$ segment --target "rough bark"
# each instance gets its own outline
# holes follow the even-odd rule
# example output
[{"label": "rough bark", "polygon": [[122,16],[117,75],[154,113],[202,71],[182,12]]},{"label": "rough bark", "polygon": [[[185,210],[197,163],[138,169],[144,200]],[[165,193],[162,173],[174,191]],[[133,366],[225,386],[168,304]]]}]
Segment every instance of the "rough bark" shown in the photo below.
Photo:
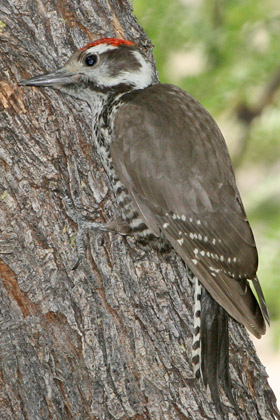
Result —
[{"label": "rough bark", "polygon": [[[88,234],[86,257],[76,270],[71,269],[76,256],[75,249],[76,226],[63,203],[63,196],[66,191],[75,204],[81,203],[90,219],[109,221],[118,211],[108,181],[92,147],[90,113],[86,104],[48,89],[19,88],[17,81],[61,66],[75,49],[95,38],[106,36],[125,37],[145,46],[150,54],[151,44],[133,17],[131,7],[127,0],[50,1],[38,0],[0,0],[1,75],[0,84],[1,128],[0,161],[0,249],[1,334],[0,418],[5,420],[42,419],[217,419],[218,415],[208,392],[194,379],[191,364],[192,314],[193,297],[190,273],[177,256],[166,257],[154,251],[142,253],[132,239],[112,234]],[[244,328],[232,321],[230,327],[231,376],[243,419],[279,419],[274,396],[267,382],[267,375]],[[227,418],[236,418],[233,409],[225,398]]]}]

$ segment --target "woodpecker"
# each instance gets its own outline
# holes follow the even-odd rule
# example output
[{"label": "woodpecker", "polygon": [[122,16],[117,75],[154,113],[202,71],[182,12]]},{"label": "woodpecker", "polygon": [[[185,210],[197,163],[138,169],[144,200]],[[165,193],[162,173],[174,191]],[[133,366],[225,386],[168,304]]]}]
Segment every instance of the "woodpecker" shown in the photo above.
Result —
[{"label": "woodpecker", "polygon": [[[162,250],[174,249],[194,274],[194,335],[192,351],[195,377],[202,379],[204,384],[209,386],[213,401],[221,408],[219,387],[222,385],[229,400],[237,407],[232,394],[228,363],[229,354],[228,315],[242,324],[255,336],[259,338],[265,333],[269,315],[257,274],[258,258],[254,238],[236,184],[234,172],[225,141],[215,121],[202,105],[189,94],[176,86],[158,83],[155,70],[142,49],[130,41],[112,38],[105,38],[90,43],[75,52],[65,66],[53,72],[21,81],[19,85],[52,87],[89,103],[92,111],[93,142],[110,181],[125,224],[142,246],[152,246]],[[97,230],[119,230],[115,222],[107,225],[93,224]],[[258,302],[250,287],[250,283],[255,288]]]}]

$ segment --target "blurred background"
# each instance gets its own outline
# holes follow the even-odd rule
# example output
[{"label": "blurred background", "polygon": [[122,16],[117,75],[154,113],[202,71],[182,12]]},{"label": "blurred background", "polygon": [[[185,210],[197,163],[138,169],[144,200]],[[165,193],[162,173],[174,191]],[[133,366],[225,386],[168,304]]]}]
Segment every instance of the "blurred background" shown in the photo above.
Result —
[{"label": "blurred background", "polygon": [[280,402],[280,224],[280,7],[279,0],[133,0],[134,14],[155,46],[154,53],[161,82],[173,83],[187,91],[206,107],[218,123],[226,139],[234,165],[238,184],[256,240],[259,252],[259,268],[258,272],[270,312],[272,326],[263,340],[254,340],[260,358],[267,369],[270,383]]}]

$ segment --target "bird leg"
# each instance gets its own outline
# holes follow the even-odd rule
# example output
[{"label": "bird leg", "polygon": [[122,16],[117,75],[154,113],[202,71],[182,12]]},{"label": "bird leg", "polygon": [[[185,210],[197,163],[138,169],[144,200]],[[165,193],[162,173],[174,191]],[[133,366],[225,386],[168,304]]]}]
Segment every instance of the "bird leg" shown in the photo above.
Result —
[{"label": "bird leg", "polygon": [[69,215],[73,221],[77,224],[78,228],[76,239],[76,249],[78,257],[75,263],[72,267],[72,270],[76,269],[79,265],[83,259],[85,254],[85,249],[84,236],[88,231],[103,232],[112,232],[120,234],[125,236],[131,234],[131,229],[127,223],[121,218],[111,221],[107,223],[95,222],[91,222],[85,219],[83,215],[83,209],[80,201],[77,197],[76,202],[76,208],[74,208],[72,201],[66,194],[63,198],[63,201]]}]

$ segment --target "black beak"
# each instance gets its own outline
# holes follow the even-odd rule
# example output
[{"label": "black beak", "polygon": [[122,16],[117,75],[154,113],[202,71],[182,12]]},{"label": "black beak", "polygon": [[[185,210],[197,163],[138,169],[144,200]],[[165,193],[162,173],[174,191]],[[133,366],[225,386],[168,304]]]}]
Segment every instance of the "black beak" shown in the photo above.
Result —
[{"label": "black beak", "polygon": [[75,82],[74,78],[72,77],[77,73],[72,73],[68,72],[63,68],[54,72],[42,75],[36,76],[30,79],[20,81],[18,84],[22,86],[44,86],[55,87],[59,88],[60,87],[55,85],[60,85],[69,84]]}]

